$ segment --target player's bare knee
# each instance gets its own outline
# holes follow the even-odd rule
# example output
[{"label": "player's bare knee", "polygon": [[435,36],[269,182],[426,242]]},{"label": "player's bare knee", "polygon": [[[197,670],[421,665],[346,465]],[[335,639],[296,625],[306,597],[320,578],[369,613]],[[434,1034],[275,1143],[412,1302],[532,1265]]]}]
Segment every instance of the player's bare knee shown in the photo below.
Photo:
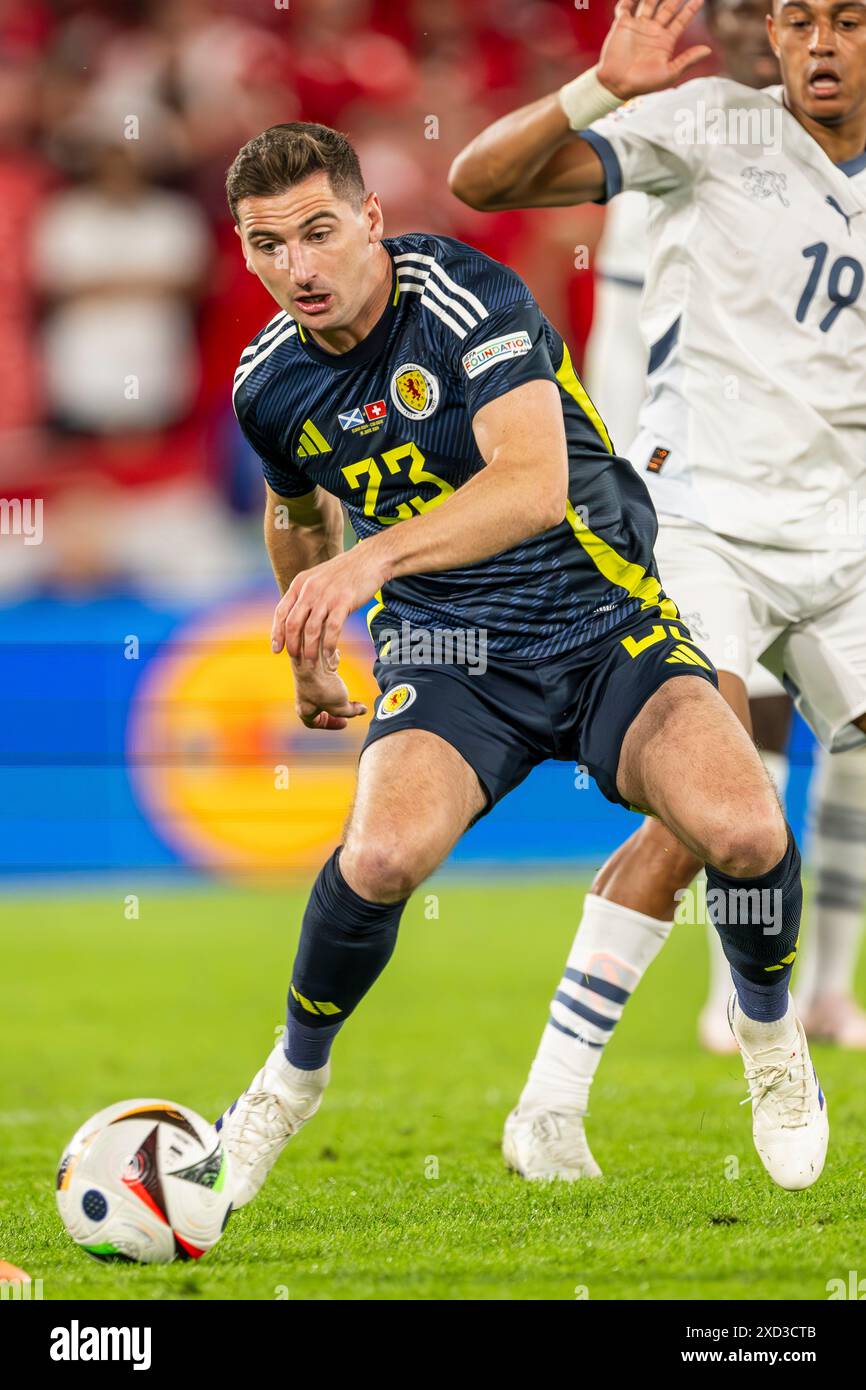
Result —
[{"label": "player's bare knee", "polygon": [[424,875],[412,867],[418,863],[417,857],[409,846],[398,841],[392,843],[350,843],[344,846],[340,856],[340,869],[349,886],[365,900],[378,903],[399,902],[410,896]]},{"label": "player's bare knee", "polygon": [[744,811],[739,818],[721,820],[711,830],[706,848],[707,861],[723,873],[736,878],[751,878],[767,873],[784,857],[787,844],[787,828],[780,807],[768,799],[767,804]]}]

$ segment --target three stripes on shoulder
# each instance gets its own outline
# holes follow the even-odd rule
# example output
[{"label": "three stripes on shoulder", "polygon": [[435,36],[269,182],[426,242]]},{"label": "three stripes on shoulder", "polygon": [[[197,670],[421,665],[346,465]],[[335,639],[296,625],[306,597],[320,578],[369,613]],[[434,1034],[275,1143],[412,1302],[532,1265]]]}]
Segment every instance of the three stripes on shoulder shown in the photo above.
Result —
[{"label": "three stripes on shoulder", "polygon": [[[245,348],[241,355],[240,363],[235,373],[232,392],[233,398],[239,388],[254,369],[279,346],[297,332],[297,323],[290,319],[286,311],[280,311],[269,322],[256,342]],[[286,319],[290,321],[286,327]]]},{"label": "three stripes on shoulder", "polygon": [[465,338],[468,330],[476,328],[488,315],[488,311],[477,296],[456,283],[431,256],[415,252],[403,252],[394,257],[398,278],[398,287],[401,292],[419,293],[422,304],[451,329],[461,340]]}]

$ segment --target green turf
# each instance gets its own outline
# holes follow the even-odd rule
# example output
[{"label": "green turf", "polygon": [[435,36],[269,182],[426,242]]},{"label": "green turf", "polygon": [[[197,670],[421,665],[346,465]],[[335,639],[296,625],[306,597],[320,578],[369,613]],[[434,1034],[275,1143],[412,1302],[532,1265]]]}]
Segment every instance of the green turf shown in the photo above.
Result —
[{"label": "green turf", "polygon": [[132,1095],[164,1094],[213,1117],[242,1089],[269,1049],[280,1018],[303,891],[141,891],[139,921],[124,919],[125,892],[5,901],[0,908],[3,969],[0,984],[0,1255],[42,1279],[44,1298],[421,1299],[574,1299],[584,1287],[590,1299],[823,1299],[828,1280],[866,1269],[863,1060],[853,1055],[815,1049],[834,1125],[826,1174],[810,1192],[789,1195],[771,1185],[753,1152],[738,1060],[701,1056],[692,1040],[707,967],[702,928],[679,927],[628,1009],[600,1070],[588,1132],[606,1180],[574,1186],[530,1186],[504,1171],[498,1149],[502,1123],[521,1086],[578,916],[580,891],[565,881],[491,878],[487,884],[438,879],[438,920],[427,920],[423,892],[407,908],[396,958],[336,1045],[334,1079],[320,1115],[287,1150],[259,1201],[235,1215],[218,1247],[197,1266],[99,1267],[70,1243],[57,1218],[52,1184],[57,1157],[76,1126],[98,1107]]}]

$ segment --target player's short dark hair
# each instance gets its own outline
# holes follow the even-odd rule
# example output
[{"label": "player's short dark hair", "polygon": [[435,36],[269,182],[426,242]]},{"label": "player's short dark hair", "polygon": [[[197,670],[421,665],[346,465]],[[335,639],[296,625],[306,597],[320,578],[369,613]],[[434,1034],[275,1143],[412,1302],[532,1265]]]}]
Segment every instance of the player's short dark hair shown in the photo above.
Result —
[{"label": "player's short dark hair", "polygon": [[358,206],[365,197],[365,185],[356,151],[344,134],[320,124],[305,122],[290,122],[272,126],[250,140],[240,150],[227,171],[226,190],[229,207],[236,221],[238,201],[248,196],[269,196],[284,192],[310,175],[320,171],[327,173],[334,194]]}]

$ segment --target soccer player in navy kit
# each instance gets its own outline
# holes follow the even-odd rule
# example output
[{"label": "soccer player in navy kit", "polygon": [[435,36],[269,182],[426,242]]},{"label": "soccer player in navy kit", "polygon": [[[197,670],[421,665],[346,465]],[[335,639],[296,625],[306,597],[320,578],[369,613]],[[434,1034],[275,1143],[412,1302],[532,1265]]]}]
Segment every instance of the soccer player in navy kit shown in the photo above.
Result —
[{"label": "soccer player in navy kit", "polygon": [[[228,173],[227,192],[247,261],[281,309],[243,353],[233,386],[236,416],[262,461],[267,491],[265,539],[282,596],[273,615],[272,648],[292,658],[298,714],[310,728],[338,729],[365,713],[340,678],[338,644],[345,619],[366,603],[380,691],[361,757],[355,801],[342,844],[323,867],[306,908],[289,991],[286,1032],[246,1091],[220,1121],[238,1207],[255,1195],[286,1142],[317,1109],[329,1077],[329,1053],[334,1036],[389,961],[405,902],[470,825],[547,757],[585,763],[608,799],[654,812],[707,863],[708,883],[739,902],[741,912],[721,912],[726,950],[759,1008],[790,972],[800,916],[799,855],[751,740],[716,691],[716,676],[660,584],[651,553],[657,524],[647,491],[629,463],[619,457],[572,367],[567,347],[513,271],[454,239],[417,232],[385,240],[379,199],[365,187],[355,152],[344,136],[319,125],[294,123],[271,128],[242,148]],[[444,634],[484,639],[485,669],[417,654]],[[826,1110],[821,1106],[806,1180],[818,1177],[826,1148]],[[771,922],[761,919],[763,895],[738,892],[756,887],[776,893],[780,905]],[[343,503],[361,543],[343,553]]]}]

